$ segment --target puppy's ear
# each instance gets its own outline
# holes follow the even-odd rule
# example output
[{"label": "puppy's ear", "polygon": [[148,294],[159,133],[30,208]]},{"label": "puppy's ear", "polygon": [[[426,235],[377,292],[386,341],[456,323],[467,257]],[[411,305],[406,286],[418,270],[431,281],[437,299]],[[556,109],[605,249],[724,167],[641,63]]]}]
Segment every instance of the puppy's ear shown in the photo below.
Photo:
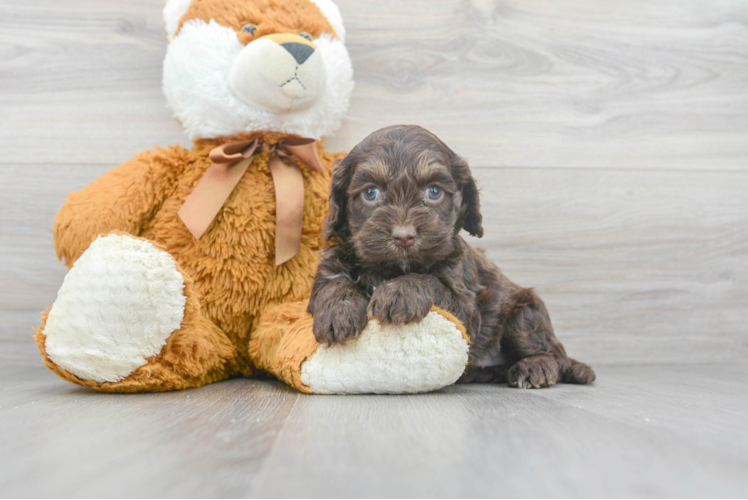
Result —
[{"label": "puppy's ear", "polygon": [[464,228],[467,232],[476,237],[482,237],[484,233],[482,225],[482,215],[480,209],[479,192],[475,181],[472,175],[467,161],[455,154],[452,158],[452,174],[454,179],[461,194],[462,199],[457,222],[459,228]]},{"label": "puppy's ear", "polygon": [[324,231],[323,235],[326,240],[330,240],[336,237],[342,241],[347,241],[350,235],[347,218],[347,203],[348,189],[351,179],[355,162],[353,156],[349,154],[336,165],[335,164],[331,180],[331,188],[329,200],[329,213],[324,225]]}]

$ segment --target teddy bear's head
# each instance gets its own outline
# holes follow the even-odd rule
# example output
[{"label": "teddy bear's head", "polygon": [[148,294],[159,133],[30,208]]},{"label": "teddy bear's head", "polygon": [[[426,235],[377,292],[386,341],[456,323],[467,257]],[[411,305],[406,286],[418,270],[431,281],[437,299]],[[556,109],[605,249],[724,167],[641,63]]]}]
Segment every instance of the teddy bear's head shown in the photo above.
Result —
[{"label": "teddy bear's head", "polygon": [[164,64],[163,85],[169,103],[191,140],[224,137],[260,130],[290,133],[318,139],[336,130],[346,111],[353,86],[351,62],[344,43],[345,33],[340,12],[332,0],[168,0],[163,13],[169,44]]}]

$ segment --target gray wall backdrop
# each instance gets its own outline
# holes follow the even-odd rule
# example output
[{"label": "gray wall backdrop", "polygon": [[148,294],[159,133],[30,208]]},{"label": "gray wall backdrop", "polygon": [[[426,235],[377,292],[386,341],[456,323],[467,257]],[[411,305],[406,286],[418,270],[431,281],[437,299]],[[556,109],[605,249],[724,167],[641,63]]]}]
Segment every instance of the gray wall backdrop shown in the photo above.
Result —
[{"label": "gray wall backdrop", "polygon": [[[339,133],[326,142],[329,149],[346,150],[376,128],[395,123],[416,123],[431,129],[471,162],[482,189],[486,236],[478,242],[513,280],[538,289],[570,354],[593,363],[697,363],[744,360],[748,351],[748,4],[739,0],[563,0],[337,0],[347,24],[356,83],[349,114]],[[161,19],[162,0],[1,0],[0,11],[0,362],[40,363],[29,329],[55,298],[66,269],[55,258],[51,235],[52,219],[68,193],[79,188],[136,153],[158,144],[189,143],[168,110],[160,88],[161,63],[166,45]]]}]

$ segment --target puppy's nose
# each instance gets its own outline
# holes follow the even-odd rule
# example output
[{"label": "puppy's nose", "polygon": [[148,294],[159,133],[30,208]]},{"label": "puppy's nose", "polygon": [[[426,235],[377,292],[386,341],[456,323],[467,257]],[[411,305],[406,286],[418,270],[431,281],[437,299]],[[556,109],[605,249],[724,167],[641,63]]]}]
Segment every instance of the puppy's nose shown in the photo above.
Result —
[{"label": "puppy's nose", "polygon": [[395,244],[402,247],[407,247],[412,245],[415,241],[417,236],[417,232],[414,226],[395,226],[392,231],[392,237]]},{"label": "puppy's nose", "polygon": [[296,42],[286,42],[286,43],[279,44],[287,51],[292,55],[299,65],[303,64],[311,55],[315,50],[314,48],[308,45]]}]

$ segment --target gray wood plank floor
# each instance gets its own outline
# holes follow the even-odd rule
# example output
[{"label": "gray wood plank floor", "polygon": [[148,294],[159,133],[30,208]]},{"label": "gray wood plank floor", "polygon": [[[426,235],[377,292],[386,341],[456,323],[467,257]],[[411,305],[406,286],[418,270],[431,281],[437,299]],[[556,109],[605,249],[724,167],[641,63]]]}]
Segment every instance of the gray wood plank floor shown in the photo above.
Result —
[{"label": "gray wood plank floor", "polygon": [[537,496],[564,497],[745,497],[748,493],[748,434],[744,431],[748,415],[747,389],[748,363],[714,365],[598,366],[599,381],[588,387],[563,385],[544,390],[520,390],[494,385],[452,386],[431,394],[403,396],[307,396],[274,381],[236,379],[194,390],[163,394],[117,395],[98,394],[64,383],[39,366],[0,366],[0,462],[0,491],[2,496],[125,497],[391,497],[518,497]]},{"label": "gray wood plank floor", "polygon": [[377,127],[399,122],[426,125],[471,162],[482,189],[486,237],[476,241],[517,283],[535,287],[549,306],[557,332],[571,355],[594,364],[600,379],[591,387],[560,386],[538,392],[493,386],[453,386],[433,394],[414,396],[309,397],[272,381],[238,379],[195,390],[156,395],[101,395],[62,382],[42,366],[29,330],[55,298],[66,269],[55,259],[51,236],[52,219],[67,195],[136,153],[159,144],[189,144],[167,108],[159,86],[165,45],[161,16],[162,0],[0,1],[0,435],[0,496],[479,496],[748,496],[748,441],[748,121],[748,3],[740,0],[419,0],[337,1],[345,18],[356,83],[348,119],[326,145],[333,150],[346,150]]}]

